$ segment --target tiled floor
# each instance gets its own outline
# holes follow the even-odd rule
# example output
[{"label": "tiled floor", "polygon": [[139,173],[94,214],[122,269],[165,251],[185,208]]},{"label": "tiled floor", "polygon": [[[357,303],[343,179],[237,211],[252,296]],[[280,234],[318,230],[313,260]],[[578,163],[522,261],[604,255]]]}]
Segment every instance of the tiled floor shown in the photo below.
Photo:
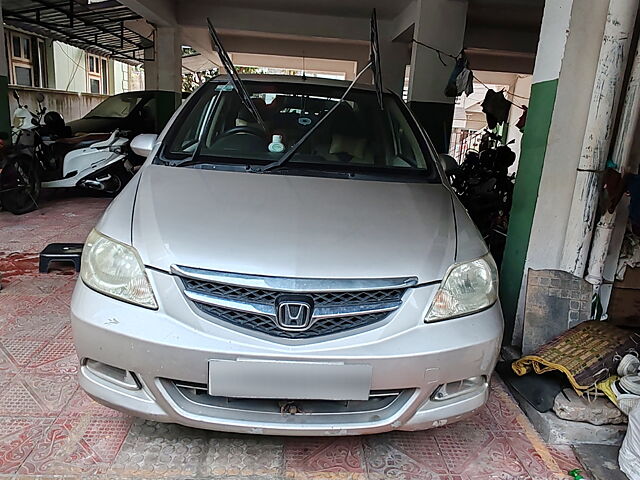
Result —
[{"label": "tiled floor", "polygon": [[0,270],[4,289],[0,293],[0,478],[203,478],[386,479],[559,479],[568,478],[567,471],[579,466],[569,447],[545,445],[519,409],[499,379],[494,379],[490,402],[478,414],[467,421],[424,432],[409,433],[399,432],[373,436],[340,438],[287,438],[223,434],[137,420],[97,404],[78,389],[75,377],[77,366],[67,314],[70,297],[77,276],[67,270],[41,275],[37,274],[37,252],[53,241],[82,242],[108,202],[93,198],[57,198],[44,204],[41,210],[19,217],[0,211]]}]

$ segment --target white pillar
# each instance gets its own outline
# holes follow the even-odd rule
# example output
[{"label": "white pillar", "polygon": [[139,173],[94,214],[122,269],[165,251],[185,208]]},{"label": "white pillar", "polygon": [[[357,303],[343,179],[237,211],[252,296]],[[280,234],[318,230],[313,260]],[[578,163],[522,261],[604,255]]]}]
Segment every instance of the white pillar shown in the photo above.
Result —
[{"label": "white pillar", "polygon": [[[431,138],[438,150],[443,152],[447,151],[453,117],[455,99],[446,97],[443,92],[454,65],[454,60],[444,56],[445,66],[435,52],[414,43],[412,47],[408,98],[410,107]],[[414,33],[414,39],[456,56],[462,50],[466,25],[467,0],[417,0]]]},{"label": "white pillar", "polygon": [[505,337],[509,338],[513,328],[512,342],[517,345],[521,342],[528,269],[560,269],[578,162],[585,131],[601,44],[607,16],[608,3],[601,0],[553,0],[545,3],[532,83],[528,118],[523,137],[506,247],[501,271],[500,294],[507,327]]},{"label": "white pillar", "polygon": [[598,198],[601,187],[602,172],[606,164],[616,112],[621,90],[638,7],[638,0],[611,0],[601,48],[588,118],[577,173],[562,260],[563,269],[578,276],[584,275],[593,233]]}]

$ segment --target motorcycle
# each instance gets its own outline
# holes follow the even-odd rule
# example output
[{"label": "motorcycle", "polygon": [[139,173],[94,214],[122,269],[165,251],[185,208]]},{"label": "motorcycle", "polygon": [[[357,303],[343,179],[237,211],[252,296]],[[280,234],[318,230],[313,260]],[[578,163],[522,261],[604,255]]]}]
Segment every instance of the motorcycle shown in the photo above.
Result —
[{"label": "motorcycle", "polygon": [[[15,214],[23,214],[38,208],[38,201],[41,190],[40,172],[33,151],[35,143],[35,135],[34,131],[37,126],[38,122],[26,106],[18,104],[18,108],[14,112],[13,120],[11,128],[11,135],[12,145],[8,145],[3,138],[0,150],[0,207]],[[18,95],[14,93],[14,99]]]},{"label": "motorcycle", "polygon": [[[40,92],[36,98],[39,106],[34,113],[25,105],[21,104],[19,96],[14,90],[14,97],[18,104],[13,116],[12,139],[14,143],[7,154],[7,160],[13,158],[9,165],[21,165],[9,170],[6,181],[9,186],[13,180],[13,189],[9,188],[6,192],[0,186],[0,203],[5,209],[18,214],[27,212],[37,208],[37,201],[42,188],[69,188],[78,187],[96,191],[109,195],[116,195],[133,175],[133,166],[128,159],[128,146],[130,139],[126,132],[116,130],[110,134],[89,134],[73,137],[60,114],[54,111],[48,111],[43,105],[44,97]],[[15,197],[16,182],[20,185],[22,194],[20,200]],[[19,172],[29,173],[29,181],[19,181],[18,177],[26,177]]]},{"label": "motorcycle", "polygon": [[497,264],[501,264],[506,238],[515,182],[515,175],[509,175],[508,169],[515,161],[515,155],[508,145],[501,145],[499,136],[487,130],[481,139],[479,152],[471,151],[467,153],[463,162],[453,173],[451,177],[451,185],[470,215],[491,251]]}]

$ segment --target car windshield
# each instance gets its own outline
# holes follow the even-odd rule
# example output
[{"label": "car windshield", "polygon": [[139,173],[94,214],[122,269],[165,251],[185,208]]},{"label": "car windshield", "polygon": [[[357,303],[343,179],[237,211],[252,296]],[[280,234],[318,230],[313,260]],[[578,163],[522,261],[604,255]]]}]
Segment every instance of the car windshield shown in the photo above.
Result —
[{"label": "car windshield", "polygon": [[145,92],[130,92],[112,96],[101,103],[88,113],[84,118],[124,118],[128,116],[138,104],[146,94]]},{"label": "car windshield", "polygon": [[[202,88],[189,102],[182,117],[177,119],[167,137],[163,152],[163,159],[179,166],[180,162],[253,166],[267,165],[278,160],[284,154],[337,103],[344,92],[345,88],[298,83],[274,83],[247,81],[247,89],[264,122],[264,128],[243,105],[238,95],[229,84],[211,83]],[[436,172],[427,146],[412,120],[406,114],[397,98],[389,94],[383,96],[384,110],[380,109],[375,91],[353,89],[345,100],[302,144],[286,164],[287,170],[316,169],[357,173],[404,173],[436,181]]]}]

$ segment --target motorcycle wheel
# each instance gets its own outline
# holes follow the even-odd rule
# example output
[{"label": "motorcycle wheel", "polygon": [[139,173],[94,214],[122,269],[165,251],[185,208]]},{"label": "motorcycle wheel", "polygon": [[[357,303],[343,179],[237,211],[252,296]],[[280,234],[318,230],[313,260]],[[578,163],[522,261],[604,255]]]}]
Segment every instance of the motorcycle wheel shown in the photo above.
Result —
[{"label": "motorcycle wheel", "polygon": [[37,166],[30,156],[19,156],[9,160],[0,173],[0,204],[3,209],[17,215],[28,213],[38,208],[38,201],[41,191],[41,180]]},{"label": "motorcycle wheel", "polygon": [[110,179],[105,181],[105,189],[103,190],[86,189],[93,195],[101,197],[115,197],[120,192],[133,176],[124,166],[120,165],[114,167],[102,174],[97,175],[96,178],[99,179],[109,175]]}]

